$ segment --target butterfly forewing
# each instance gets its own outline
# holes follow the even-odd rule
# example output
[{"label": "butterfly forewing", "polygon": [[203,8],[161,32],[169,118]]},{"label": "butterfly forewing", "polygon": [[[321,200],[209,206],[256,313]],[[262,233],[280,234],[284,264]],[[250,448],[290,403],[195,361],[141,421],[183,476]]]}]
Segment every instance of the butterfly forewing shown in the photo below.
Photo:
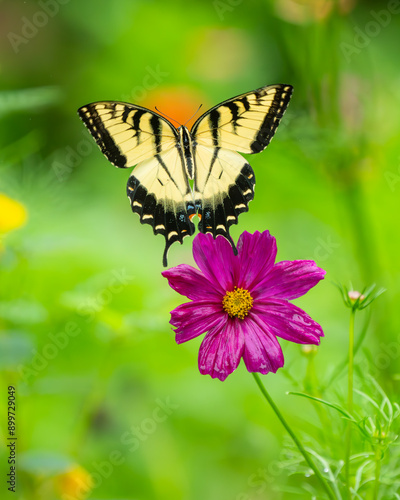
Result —
[{"label": "butterfly forewing", "polygon": [[191,131],[193,138],[197,143],[207,146],[219,147],[250,154],[262,151],[270,142],[288,105],[292,92],[292,86],[279,84],[264,87],[238,96],[223,102],[205,113],[194,124]]},{"label": "butterfly forewing", "polygon": [[78,110],[79,115],[93,136],[103,153],[111,163],[118,167],[131,167],[144,160],[171,148],[177,143],[177,131],[170,123],[158,114],[144,108],[126,103],[105,101],[93,103],[82,107]]}]

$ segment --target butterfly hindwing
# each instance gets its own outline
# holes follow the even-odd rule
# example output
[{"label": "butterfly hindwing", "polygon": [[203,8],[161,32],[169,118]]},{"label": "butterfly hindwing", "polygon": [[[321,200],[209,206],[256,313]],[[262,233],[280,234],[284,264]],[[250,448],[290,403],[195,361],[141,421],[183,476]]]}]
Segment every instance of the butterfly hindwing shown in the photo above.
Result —
[{"label": "butterfly hindwing", "polygon": [[178,137],[176,129],[166,120],[158,114],[140,106],[120,102],[108,101],[89,104],[80,108],[78,113],[104,154],[112,164],[120,168],[131,167],[144,160],[171,148],[175,145]]},{"label": "butterfly hindwing", "polygon": [[192,216],[196,213],[192,190],[191,190],[179,147],[175,146],[171,149],[155,155],[154,157],[144,161],[137,165],[130,177],[127,186],[127,193],[130,200],[132,211],[139,214],[141,223],[151,224],[154,234],[160,234],[164,235],[166,242],[163,260],[163,265],[167,266],[167,254],[170,246],[177,241],[182,243],[184,237],[192,235],[195,229],[194,225],[191,221]]},{"label": "butterfly hindwing", "polygon": [[198,227],[199,231],[203,233],[211,232],[215,238],[218,234],[226,237],[234,247],[233,242],[229,234],[229,227],[233,224],[237,224],[239,214],[248,210],[248,204],[254,197],[255,176],[251,167],[243,157],[236,152],[224,149],[196,145],[194,152],[195,170],[194,185],[196,204],[199,208],[198,213],[200,220]]},{"label": "butterfly hindwing", "polygon": [[223,102],[209,110],[196,121],[191,130],[191,134],[196,142],[205,146],[219,147],[249,154],[257,153],[265,149],[271,140],[291,98],[292,86],[279,84],[277,85],[270,85],[238,96]]}]

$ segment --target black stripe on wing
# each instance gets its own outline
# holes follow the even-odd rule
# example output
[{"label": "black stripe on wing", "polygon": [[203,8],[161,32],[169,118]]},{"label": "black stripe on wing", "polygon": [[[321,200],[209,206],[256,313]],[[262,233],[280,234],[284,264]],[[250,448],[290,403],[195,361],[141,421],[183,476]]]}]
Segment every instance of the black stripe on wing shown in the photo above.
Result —
[{"label": "black stripe on wing", "polygon": [[[102,152],[112,164],[120,168],[127,168],[127,159],[125,155],[121,154],[121,151],[104,125],[104,120],[100,117],[96,108],[96,103],[81,107],[78,111],[79,116],[92,135]],[[116,109],[111,102],[109,110]],[[140,114],[144,113],[140,109],[138,118],[140,121]],[[125,110],[129,112],[129,109]]]},{"label": "black stripe on wing", "polygon": [[254,199],[255,176],[252,167],[247,163],[245,163],[236,179],[234,184],[229,187],[228,192],[221,192],[219,198],[211,200],[206,200],[196,202],[198,209],[198,215],[201,220],[198,225],[198,230],[203,233],[211,233],[215,239],[219,235],[224,236],[231,244],[234,250],[235,254],[237,254],[236,248],[229,232],[230,226],[238,223],[238,218],[240,214],[249,210],[248,206],[250,201]]},{"label": "black stripe on wing", "polygon": [[131,204],[132,212],[139,214],[141,224],[148,224],[152,226],[154,235],[161,234],[165,237],[166,242],[163,257],[163,265],[167,268],[167,256],[170,246],[174,243],[178,241],[182,244],[184,237],[193,235],[195,227],[191,220],[196,212],[194,204],[181,202],[175,203],[171,200],[163,199],[157,200],[154,194],[148,192],[148,191],[133,174],[128,178],[127,189],[127,194]]},{"label": "black stripe on wing", "polygon": [[[96,141],[102,152],[113,165],[120,168],[124,168],[133,166],[140,161],[160,153],[163,149],[162,139],[167,137],[168,143],[178,140],[178,135],[174,126],[167,120],[160,115],[146,108],[131,104],[114,101],[99,101],[82,107],[77,111],[80,117]],[[152,135],[152,143],[148,143],[148,151],[141,151],[138,158],[135,158],[135,149],[147,142]],[[126,127],[121,130],[121,124]],[[120,128],[117,132],[114,127]],[[121,134],[125,136],[121,139]]]},{"label": "black stripe on wing", "polygon": [[[293,90],[291,86],[286,85],[286,86],[277,87],[273,100],[268,111],[256,136],[254,141],[250,145],[252,152],[256,153],[260,152],[266,148],[274,135],[280,121],[283,116],[291,98]],[[256,91],[255,94],[260,106],[264,106],[261,99],[264,94],[260,91]]]},{"label": "black stripe on wing", "polygon": [[193,139],[200,144],[210,145],[210,138],[214,147],[220,147],[249,154],[257,153],[265,149],[271,140],[289,103],[293,90],[293,86],[282,84],[263,87],[227,100],[215,106],[199,117],[192,127],[191,132]]}]

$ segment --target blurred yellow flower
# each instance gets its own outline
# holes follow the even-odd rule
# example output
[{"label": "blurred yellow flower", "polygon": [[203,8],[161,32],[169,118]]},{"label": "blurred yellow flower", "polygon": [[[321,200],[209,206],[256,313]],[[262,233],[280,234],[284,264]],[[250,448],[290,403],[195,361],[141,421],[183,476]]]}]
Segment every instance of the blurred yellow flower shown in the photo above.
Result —
[{"label": "blurred yellow flower", "polygon": [[318,347],[315,345],[301,345],[301,353],[306,357],[311,357],[315,355],[318,351]]},{"label": "blurred yellow flower", "polygon": [[78,465],[73,465],[70,469],[56,477],[56,486],[61,498],[67,500],[84,500],[89,494],[93,487],[93,480],[90,474],[82,467]]},{"label": "blurred yellow flower", "polygon": [[27,217],[27,212],[25,207],[19,202],[9,197],[2,193],[0,193],[0,234],[8,232],[18,228],[22,226],[26,223]]}]

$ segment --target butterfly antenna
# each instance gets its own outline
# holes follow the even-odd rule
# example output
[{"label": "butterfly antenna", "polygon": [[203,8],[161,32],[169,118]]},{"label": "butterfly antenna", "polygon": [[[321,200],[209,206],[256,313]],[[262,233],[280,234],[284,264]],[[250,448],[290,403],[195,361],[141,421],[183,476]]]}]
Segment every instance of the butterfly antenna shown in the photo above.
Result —
[{"label": "butterfly antenna", "polygon": [[200,105],[195,113],[185,122],[184,126],[186,126],[187,123],[198,113],[202,106],[202,104],[200,104]]},{"label": "butterfly antenna", "polygon": [[178,121],[171,117],[161,111],[156,107],[155,106],[155,110],[169,119],[177,123],[178,123],[179,126],[182,126],[182,124]]}]

